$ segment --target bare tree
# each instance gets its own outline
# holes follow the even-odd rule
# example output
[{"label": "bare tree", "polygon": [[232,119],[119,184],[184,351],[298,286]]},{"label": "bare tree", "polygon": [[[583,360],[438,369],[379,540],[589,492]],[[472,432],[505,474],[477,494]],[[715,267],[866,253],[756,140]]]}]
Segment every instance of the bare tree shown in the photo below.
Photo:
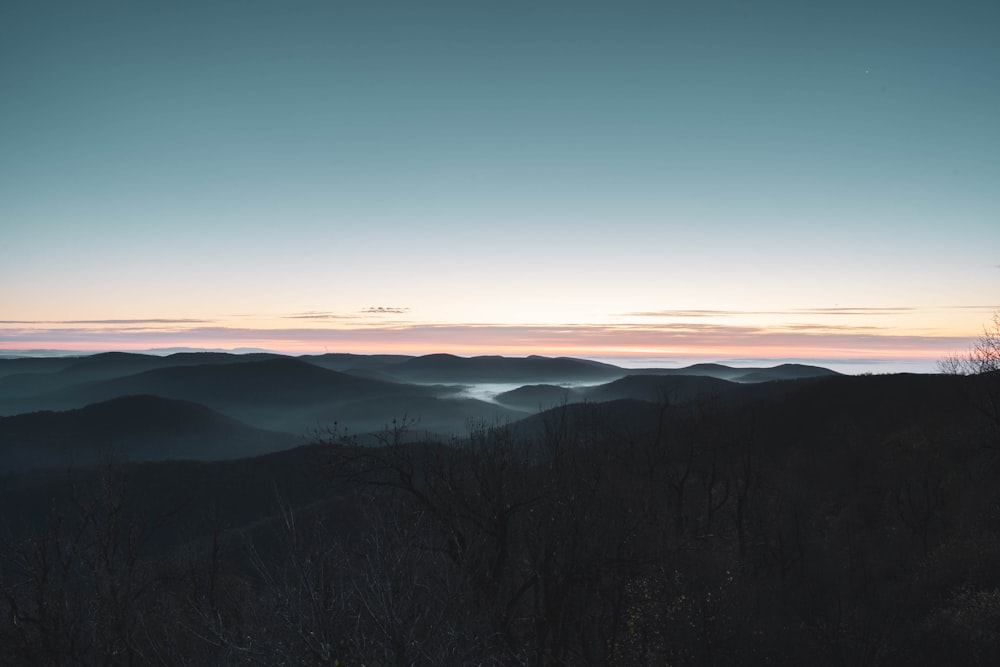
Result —
[{"label": "bare tree", "polygon": [[42,665],[73,664],[131,664],[154,660],[158,646],[145,630],[151,622],[148,616],[156,610],[156,580],[153,563],[140,557],[150,533],[150,526],[125,506],[126,476],[122,468],[109,465],[93,484],[76,485],[72,479],[67,482],[73,486],[69,509],[54,505],[46,529],[4,546],[0,555],[0,608],[4,621],[0,623],[0,661]]},{"label": "bare tree", "polygon": [[985,326],[983,330],[967,353],[947,356],[938,363],[938,369],[943,373],[957,375],[978,375],[991,373],[1000,370],[1000,311],[996,311],[993,315],[991,325]]},{"label": "bare tree", "polygon": [[986,326],[967,353],[960,355],[952,355],[939,362],[938,367],[942,373],[954,375],[969,376],[969,381],[963,390],[971,406],[985,417],[993,434],[996,447],[1000,448],[1000,311],[996,311],[993,316],[991,325]]}]

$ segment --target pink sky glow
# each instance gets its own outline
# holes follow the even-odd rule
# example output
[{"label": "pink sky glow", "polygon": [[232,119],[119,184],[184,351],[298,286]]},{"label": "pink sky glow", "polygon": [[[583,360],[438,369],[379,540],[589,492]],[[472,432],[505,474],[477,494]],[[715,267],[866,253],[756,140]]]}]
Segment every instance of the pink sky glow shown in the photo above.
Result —
[{"label": "pink sky glow", "polygon": [[967,349],[971,339],[962,336],[908,334],[872,327],[832,326],[796,327],[730,326],[717,324],[505,325],[475,324],[444,325],[396,323],[346,328],[266,328],[205,325],[198,321],[111,320],[102,322],[32,323],[4,323],[0,329],[0,350],[60,349],[81,351],[140,350],[179,347],[215,349],[256,348],[291,354],[308,354],[328,352],[420,354],[443,352],[465,355],[496,354],[519,356],[533,354],[604,358],[629,357],[699,359],[703,358],[925,360],[929,365],[947,355]]}]

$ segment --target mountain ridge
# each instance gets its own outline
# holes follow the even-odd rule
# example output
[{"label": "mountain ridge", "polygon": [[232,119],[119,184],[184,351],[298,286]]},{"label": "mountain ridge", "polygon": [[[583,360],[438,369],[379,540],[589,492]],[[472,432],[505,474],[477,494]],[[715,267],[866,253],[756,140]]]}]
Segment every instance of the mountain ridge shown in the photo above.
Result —
[{"label": "mountain ridge", "polygon": [[172,459],[213,460],[236,458],[284,449],[301,442],[301,438],[255,428],[194,402],[147,395],[129,395],[64,411],[38,411],[0,418],[0,470],[74,466],[101,463],[114,458],[138,461],[168,460]]}]

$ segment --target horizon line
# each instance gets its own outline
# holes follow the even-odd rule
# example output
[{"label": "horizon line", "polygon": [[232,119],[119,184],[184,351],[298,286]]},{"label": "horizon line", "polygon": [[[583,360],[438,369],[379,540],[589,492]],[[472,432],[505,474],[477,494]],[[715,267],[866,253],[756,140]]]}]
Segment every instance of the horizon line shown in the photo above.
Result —
[{"label": "horizon line", "polygon": [[385,355],[402,356],[414,358],[442,354],[468,359],[480,357],[527,358],[533,357],[556,358],[569,358],[608,364],[631,370],[684,368],[700,364],[717,364],[739,368],[743,365],[771,365],[792,364],[818,366],[846,374],[862,374],[880,368],[885,372],[938,373],[940,359],[923,356],[823,356],[801,355],[789,356],[744,354],[740,355],[672,354],[631,351],[605,352],[601,354],[580,353],[576,354],[532,352],[527,353],[481,352],[466,354],[438,350],[426,352],[398,352],[384,351],[366,352],[334,350],[312,351],[284,351],[272,348],[242,347],[161,346],[145,348],[122,348],[106,347],[99,349],[40,348],[0,348],[0,359],[82,357],[113,353],[165,356],[189,353],[217,353],[234,355],[269,354],[294,358],[330,355],[378,356]]}]

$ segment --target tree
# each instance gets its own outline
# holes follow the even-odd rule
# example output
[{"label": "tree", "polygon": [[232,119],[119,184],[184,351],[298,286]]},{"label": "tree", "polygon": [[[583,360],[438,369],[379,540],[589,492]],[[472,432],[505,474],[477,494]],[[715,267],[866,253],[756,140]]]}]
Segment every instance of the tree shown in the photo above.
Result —
[{"label": "tree", "polygon": [[938,363],[939,370],[943,373],[957,375],[980,375],[1000,371],[1000,311],[996,311],[993,315],[991,325],[986,326],[967,353],[956,355],[949,355]]},{"label": "tree", "polygon": [[110,465],[92,483],[68,481],[72,488],[69,507],[57,507],[55,501],[45,530],[4,545],[0,557],[0,613],[5,622],[0,624],[0,662],[45,665],[86,664],[134,664],[159,654],[161,639],[152,628],[164,627],[157,603],[159,582],[152,561],[141,558],[152,527],[126,507],[127,478],[122,468]]},{"label": "tree", "polygon": [[940,372],[948,374],[970,376],[972,381],[969,385],[970,399],[971,405],[987,419],[993,431],[998,446],[1000,446],[1000,311],[996,311],[993,316],[991,325],[987,325],[966,354],[948,356],[938,364]]}]

